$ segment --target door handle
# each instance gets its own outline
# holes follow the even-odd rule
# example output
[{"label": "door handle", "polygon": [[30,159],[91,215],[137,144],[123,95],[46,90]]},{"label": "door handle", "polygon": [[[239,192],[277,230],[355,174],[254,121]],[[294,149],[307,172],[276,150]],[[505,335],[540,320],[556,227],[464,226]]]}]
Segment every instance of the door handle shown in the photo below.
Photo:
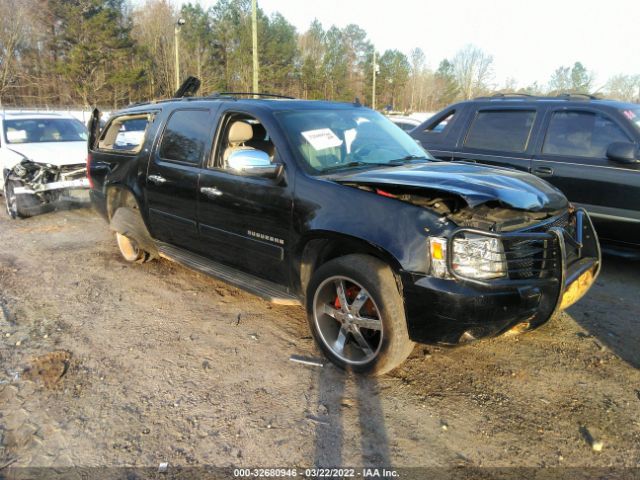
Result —
[{"label": "door handle", "polygon": [[550,167],[538,167],[534,168],[533,173],[540,176],[552,176],[553,174],[553,169]]},{"label": "door handle", "polygon": [[161,185],[167,182],[167,179],[159,175],[150,175],[149,177],[148,175],[148,180],[152,182],[157,185]]},{"label": "door handle", "polygon": [[202,193],[207,196],[213,198],[218,197],[223,195],[223,192],[218,189],[214,187],[201,187],[200,189],[201,193]]}]

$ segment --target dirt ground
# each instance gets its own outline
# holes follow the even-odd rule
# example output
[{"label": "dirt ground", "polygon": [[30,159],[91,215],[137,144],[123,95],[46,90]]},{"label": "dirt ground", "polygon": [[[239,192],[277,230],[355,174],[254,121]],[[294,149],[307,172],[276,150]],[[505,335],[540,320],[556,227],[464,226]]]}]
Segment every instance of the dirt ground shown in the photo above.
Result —
[{"label": "dirt ground", "polygon": [[310,467],[314,466],[473,467],[606,467],[637,469],[640,463],[640,262],[605,256],[603,273],[587,297],[558,318],[534,332],[451,348],[418,345],[405,365],[380,379],[357,378],[327,364],[322,368],[290,362],[291,354],[318,357],[301,308],[276,306],[210,278],[164,260],[132,266],[122,260],[106,223],[88,208],[79,208],[11,222],[3,211],[0,217],[0,472],[23,467],[158,466],[165,461],[171,466]]}]

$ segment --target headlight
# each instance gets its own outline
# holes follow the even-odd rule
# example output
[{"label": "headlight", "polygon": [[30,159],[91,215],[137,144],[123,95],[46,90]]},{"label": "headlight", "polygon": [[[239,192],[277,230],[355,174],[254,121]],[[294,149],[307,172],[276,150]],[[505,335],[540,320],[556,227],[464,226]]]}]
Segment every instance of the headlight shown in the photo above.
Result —
[{"label": "headlight", "polygon": [[13,171],[16,176],[21,177],[21,178],[25,176],[27,172],[26,168],[20,163],[21,164],[17,164],[13,167]]},{"label": "headlight", "polygon": [[[453,242],[452,269],[458,274],[463,277],[482,280],[506,277],[506,261],[502,243],[499,239],[469,234],[464,238],[455,238]],[[434,237],[430,239],[431,275],[441,278],[450,278],[446,263],[447,253],[447,242],[445,238]]]}]

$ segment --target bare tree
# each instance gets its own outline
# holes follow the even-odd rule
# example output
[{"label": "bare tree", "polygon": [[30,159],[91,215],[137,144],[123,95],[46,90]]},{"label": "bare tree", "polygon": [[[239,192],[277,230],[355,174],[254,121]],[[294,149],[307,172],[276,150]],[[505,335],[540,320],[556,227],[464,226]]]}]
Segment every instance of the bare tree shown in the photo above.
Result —
[{"label": "bare tree", "polygon": [[493,56],[472,45],[468,45],[456,53],[452,61],[453,67],[453,72],[460,89],[461,94],[464,99],[469,99],[486,91],[492,89],[490,83],[493,78]]},{"label": "bare tree", "polygon": [[630,75],[618,74],[609,79],[605,87],[605,91],[608,96],[617,99],[630,102],[636,101],[636,102],[640,101],[640,75]]},{"label": "bare tree", "polygon": [[0,0],[0,43],[0,104],[2,104],[2,98],[15,80],[15,76],[18,69],[18,65],[16,59],[18,51],[24,41],[27,21],[24,6],[25,2],[16,0]]},{"label": "bare tree", "polygon": [[548,87],[549,91],[554,93],[567,92],[571,89],[571,71],[569,67],[560,66],[556,69],[552,75]]},{"label": "bare tree", "polygon": [[416,96],[420,79],[424,76],[426,58],[422,49],[418,48],[413,48],[410,53],[411,71],[411,79],[410,83],[411,85],[410,100],[409,104],[411,110],[414,110],[416,106]]},{"label": "bare tree", "polygon": [[502,89],[503,92],[508,93],[512,93],[517,91],[518,89],[518,84],[517,80],[513,77],[507,77],[505,80],[504,86]]},{"label": "bare tree", "polygon": [[151,75],[149,75],[150,82],[149,87],[151,97],[160,97],[170,95],[174,89],[175,68],[174,53],[174,27],[177,17],[177,13],[173,5],[167,0],[148,0],[133,12],[134,27],[131,34],[146,52],[146,59]]},{"label": "bare tree", "polygon": [[593,73],[588,72],[581,62],[575,62],[573,67],[566,67],[562,66],[556,69],[552,75],[548,87],[551,94],[569,93],[588,93],[590,92],[594,77]]}]

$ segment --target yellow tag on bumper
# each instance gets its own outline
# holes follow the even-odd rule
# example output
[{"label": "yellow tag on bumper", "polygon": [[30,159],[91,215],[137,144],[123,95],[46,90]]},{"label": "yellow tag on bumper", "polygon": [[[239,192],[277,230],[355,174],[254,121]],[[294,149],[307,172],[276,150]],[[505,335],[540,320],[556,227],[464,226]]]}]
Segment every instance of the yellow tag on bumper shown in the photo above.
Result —
[{"label": "yellow tag on bumper", "polygon": [[582,274],[566,288],[560,306],[560,310],[564,310],[576,302],[588,291],[594,280],[593,270],[588,270]]}]

